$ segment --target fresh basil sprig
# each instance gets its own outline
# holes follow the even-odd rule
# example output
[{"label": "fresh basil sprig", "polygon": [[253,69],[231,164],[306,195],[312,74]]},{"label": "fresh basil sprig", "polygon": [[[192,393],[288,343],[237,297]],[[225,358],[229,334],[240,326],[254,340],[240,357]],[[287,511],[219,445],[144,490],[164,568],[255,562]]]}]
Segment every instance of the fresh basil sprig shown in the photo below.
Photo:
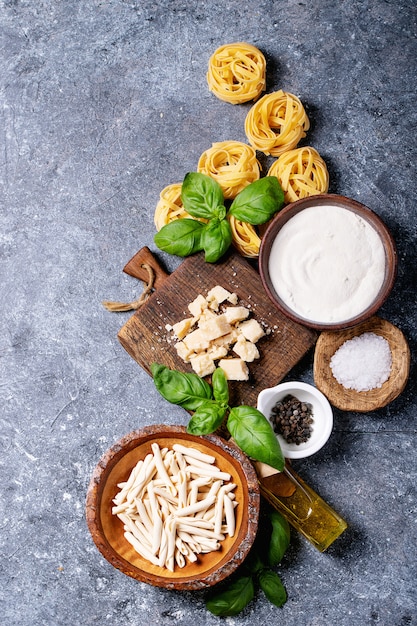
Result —
[{"label": "fresh basil sprig", "polygon": [[[223,256],[230,246],[232,241],[232,232],[227,217],[228,213],[221,187],[214,179],[204,174],[195,172],[188,172],[182,184],[181,198],[185,211],[191,216],[199,219],[181,218],[164,225],[154,237],[155,244],[163,251],[179,256],[185,257],[200,251],[204,249],[206,262],[214,263]],[[229,213],[239,220],[254,225],[259,225],[268,221],[284,204],[284,194],[276,176],[262,178],[250,184],[237,195],[230,206]]]},{"label": "fresh basil sprig", "polygon": [[258,533],[253,546],[247,558],[238,572],[224,583],[213,589],[205,603],[208,610],[216,616],[227,616],[236,615],[240,612],[251,602],[255,595],[258,587],[262,590],[269,601],[276,606],[281,607],[287,601],[287,593],[281,579],[273,569],[282,559],[289,545],[290,533],[288,521],[277,511],[269,510],[261,518],[262,531]]},{"label": "fresh basil sprig", "polygon": [[217,368],[214,372],[212,378],[212,386],[195,374],[178,372],[158,363],[152,363],[151,370],[155,385],[160,394],[171,403],[177,404],[190,411],[194,411],[186,430],[191,434],[202,435],[211,433],[219,428],[228,413],[226,425],[229,432],[239,447],[252,459],[264,462],[281,472],[284,467],[285,461],[278,441],[270,424],[263,414],[253,407],[243,405],[233,408],[228,405],[229,398],[227,381],[223,370]]}]

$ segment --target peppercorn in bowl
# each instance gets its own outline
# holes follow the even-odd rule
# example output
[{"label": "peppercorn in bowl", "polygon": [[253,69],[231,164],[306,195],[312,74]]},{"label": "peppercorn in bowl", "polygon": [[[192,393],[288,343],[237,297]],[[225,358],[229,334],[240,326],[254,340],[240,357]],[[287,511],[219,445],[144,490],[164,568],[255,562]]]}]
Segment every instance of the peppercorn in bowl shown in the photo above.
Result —
[{"label": "peppercorn in bowl", "polygon": [[293,459],[308,457],[315,453],[323,447],[329,438],[333,427],[333,412],[327,399],[316,387],[302,382],[293,381],[279,384],[274,387],[262,390],[258,397],[257,408],[270,422],[277,436],[284,456]]}]

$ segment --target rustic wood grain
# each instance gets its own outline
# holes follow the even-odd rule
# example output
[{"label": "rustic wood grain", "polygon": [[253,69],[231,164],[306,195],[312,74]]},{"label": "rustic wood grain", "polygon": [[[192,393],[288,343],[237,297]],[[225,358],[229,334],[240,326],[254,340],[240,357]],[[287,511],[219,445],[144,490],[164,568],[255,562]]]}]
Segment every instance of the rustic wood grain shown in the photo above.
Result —
[{"label": "rustic wood grain", "polygon": [[237,294],[241,305],[249,307],[258,321],[271,332],[257,343],[261,357],[249,365],[250,380],[246,382],[230,382],[231,403],[256,406],[258,394],[262,389],[276,385],[315,344],[318,333],[291,320],[272,305],[262,286],[258,272],[239,254],[232,252],[216,264],[205,263],[203,253],[186,258],[172,274],[168,275],[148,249],[143,247],[126,266],[124,271],[145,281],[147,273],[143,271],[142,262],[151,263],[156,275],[155,291],[144,304],[119,331],[118,338],[129,354],[149,373],[151,364],[157,362],[181,371],[192,371],[190,365],[183,362],[177,355],[170,334],[165,327],[189,316],[187,306],[200,292],[204,295],[217,284]]}]

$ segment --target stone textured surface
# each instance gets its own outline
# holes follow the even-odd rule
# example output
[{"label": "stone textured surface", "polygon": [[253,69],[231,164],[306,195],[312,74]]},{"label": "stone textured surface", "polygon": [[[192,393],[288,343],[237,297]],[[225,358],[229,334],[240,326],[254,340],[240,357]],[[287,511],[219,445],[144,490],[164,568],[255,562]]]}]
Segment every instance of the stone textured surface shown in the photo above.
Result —
[{"label": "stone textured surface", "polygon": [[[335,412],[335,429],[323,451],[294,467],[349,522],[349,530],[323,555],[294,532],[288,553],[278,569],[288,591],[288,603],[281,609],[271,606],[260,592],[241,616],[224,621],[228,624],[279,623],[318,626],[377,624],[387,626],[417,625],[415,589],[417,555],[416,510],[416,214],[416,9],[414,0],[309,0],[196,2],[133,0],[67,0],[3,0],[0,11],[1,52],[0,373],[0,436],[1,532],[0,604],[3,624],[21,626],[92,624],[213,625],[220,621],[205,610],[203,593],[168,592],[135,582],[111,567],[96,550],[86,526],[84,512],[86,487],[95,464],[106,449],[130,430],[155,423],[185,424],[184,410],[166,404],[155,391],[151,380],[121,348],[115,335],[129,314],[111,314],[100,305],[103,299],[131,299],[141,291],[140,283],[122,274],[122,267],[142,245],[153,247],[153,213],[161,188],[195,169],[199,156],[212,142],[228,139],[245,140],[243,123],[249,105],[231,106],[216,99],[207,89],[205,74],[208,57],[220,44],[242,40],[261,47],[267,58],[268,92],[281,88],[299,95],[313,122],[306,141],[318,149],[330,167],[331,191],[350,196],[373,208],[390,227],[398,245],[399,271],[395,289],[380,314],[399,326],[409,340],[413,356],[410,381],[402,396],[384,409],[365,415]],[[312,382],[311,353],[292,371],[292,376]],[[178,260],[161,255],[170,271]]]}]

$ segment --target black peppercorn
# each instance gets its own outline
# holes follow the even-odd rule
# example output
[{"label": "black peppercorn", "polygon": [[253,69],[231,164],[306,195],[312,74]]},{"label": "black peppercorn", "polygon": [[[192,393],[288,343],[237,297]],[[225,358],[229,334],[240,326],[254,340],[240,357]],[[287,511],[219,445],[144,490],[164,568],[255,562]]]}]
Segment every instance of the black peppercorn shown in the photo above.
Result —
[{"label": "black peppercorn", "polygon": [[306,402],[302,402],[292,395],[289,394],[280,401],[276,403],[272,409],[270,419],[275,432],[283,436],[288,443],[294,443],[298,445],[307,441],[311,435],[313,417],[312,405]]}]

